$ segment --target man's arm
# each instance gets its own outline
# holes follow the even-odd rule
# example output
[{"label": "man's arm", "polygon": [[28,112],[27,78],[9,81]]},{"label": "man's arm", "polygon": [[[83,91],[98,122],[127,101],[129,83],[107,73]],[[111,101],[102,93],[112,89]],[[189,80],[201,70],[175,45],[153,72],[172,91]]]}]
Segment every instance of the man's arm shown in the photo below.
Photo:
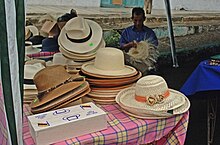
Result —
[{"label": "man's arm", "polygon": [[137,46],[136,42],[133,41],[129,42],[128,39],[128,34],[126,32],[126,28],[122,33],[120,38],[120,42],[118,43],[120,43],[120,47],[121,49],[126,51],[127,52],[128,52],[130,48],[134,47],[138,47]]}]

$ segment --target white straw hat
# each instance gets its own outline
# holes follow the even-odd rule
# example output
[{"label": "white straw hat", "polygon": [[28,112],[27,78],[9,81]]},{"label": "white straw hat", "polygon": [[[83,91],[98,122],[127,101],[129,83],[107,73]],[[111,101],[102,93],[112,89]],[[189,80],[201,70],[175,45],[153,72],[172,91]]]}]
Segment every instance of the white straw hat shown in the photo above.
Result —
[{"label": "white straw hat", "polygon": [[128,108],[133,109],[138,109],[146,112],[146,113],[150,111],[165,111],[163,112],[171,111],[180,107],[186,103],[186,96],[181,93],[175,90],[171,89],[169,89],[166,82],[162,77],[155,75],[150,75],[143,77],[137,81],[136,86],[131,88],[125,89],[119,92],[119,93],[116,97],[116,101],[125,106]]},{"label": "white straw hat", "polygon": [[46,67],[41,63],[35,63],[33,64],[25,64],[24,67],[24,79],[33,79],[35,74],[42,69]]},{"label": "white straw hat", "polygon": [[[160,117],[165,118],[172,117],[170,116],[181,114],[187,111],[190,107],[190,102],[186,96],[185,97],[185,103],[179,107],[175,109],[171,110],[161,111],[157,111],[147,110],[147,111],[143,109],[137,108],[131,108],[130,106],[126,106],[121,103],[119,99],[121,98],[117,97],[116,96],[116,101],[120,106],[124,112],[130,115],[138,118],[147,119],[160,119]],[[121,95],[119,94],[123,92],[119,92],[118,95]],[[125,89],[128,90],[133,88],[128,88],[130,89]]]},{"label": "white straw hat", "polygon": [[33,81],[33,79],[36,73],[46,67],[41,63],[35,63],[33,64],[25,64],[24,67],[24,85],[23,85],[25,90],[33,90],[37,89]]},{"label": "white straw hat", "polygon": [[106,48],[98,50],[96,55],[95,62],[93,63],[89,63],[85,64],[82,66],[82,70],[89,73],[101,75],[110,76],[125,76],[136,73],[137,72],[136,69],[130,66],[125,65],[124,62],[124,56],[122,51],[116,48],[106,47]]},{"label": "white straw hat", "polygon": [[68,21],[61,31],[61,32],[58,39],[60,40],[58,41],[66,50],[77,53],[86,53],[91,51],[97,48],[101,41],[103,32],[101,26],[97,23],[91,20],[85,19],[81,17],[75,17]]},{"label": "white straw hat", "polygon": [[37,48],[32,45],[32,42],[28,41],[25,41],[25,46],[26,44],[25,49],[25,53],[26,55],[29,54],[33,54],[38,53],[42,50],[38,48]]},{"label": "white straw hat", "polygon": [[147,41],[142,41],[138,43],[137,42],[137,47],[135,48],[131,48],[128,53],[129,55],[137,59],[146,59],[149,55],[149,50],[150,46],[149,43],[145,42]]}]

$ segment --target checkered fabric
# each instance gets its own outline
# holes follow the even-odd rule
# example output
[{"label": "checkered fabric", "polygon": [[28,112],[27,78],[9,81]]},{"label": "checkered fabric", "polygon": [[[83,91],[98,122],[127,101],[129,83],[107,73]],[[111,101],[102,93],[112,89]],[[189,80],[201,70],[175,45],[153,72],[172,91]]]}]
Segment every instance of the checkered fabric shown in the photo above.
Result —
[{"label": "checkered fabric", "polygon": [[[189,112],[166,119],[150,120],[145,120],[139,119],[129,116],[121,111],[119,106],[117,104],[113,105],[101,105],[100,108],[107,112],[108,129],[100,131],[73,138],[56,143],[54,145],[82,145],[87,144],[85,145],[104,144],[129,144],[133,145],[140,144],[147,144],[149,143],[153,145],[183,145],[185,140],[188,124]],[[27,116],[31,114],[30,112],[30,108],[26,103],[24,106],[23,130],[24,143],[27,145],[34,145],[34,142],[30,134],[28,124]]]},{"label": "checkered fabric", "polygon": [[0,145],[7,145],[8,143],[8,135],[6,121],[5,111],[4,106],[4,102],[1,88],[0,86]]}]

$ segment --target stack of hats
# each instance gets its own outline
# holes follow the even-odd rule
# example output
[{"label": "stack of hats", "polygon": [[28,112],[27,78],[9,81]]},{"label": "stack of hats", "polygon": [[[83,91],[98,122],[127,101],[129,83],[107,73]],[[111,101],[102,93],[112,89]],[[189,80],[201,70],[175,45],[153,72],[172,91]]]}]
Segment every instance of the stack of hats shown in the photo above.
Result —
[{"label": "stack of hats", "polygon": [[166,118],[179,114],[181,114],[189,110],[190,104],[190,103],[187,97],[183,94],[178,91],[171,89],[169,89],[166,82],[161,76],[153,75],[149,75],[139,79],[136,84],[135,87],[131,87],[120,91],[117,95],[116,97],[116,101],[121,107],[124,112],[134,117],[145,119],[157,119]]},{"label": "stack of hats", "polygon": [[37,98],[33,101],[32,101],[30,105],[32,113],[39,113],[55,109],[66,107],[70,105],[78,104],[82,103],[81,98],[90,92],[89,84],[85,79],[85,78],[79,75],[72,75],[68,73],[67,72],[63,66],[59,65],[55,65],[53,66],[49,66],[43,69],[36,74],[33,79],[38,91],[38,93]]},{"label": "stack of hats", "polygon": [[142,76],[141,72],[138,71],[134,68],[130,66],[125,65],[124,62],[124,56],[122,51],[116,48],[107,47],[97,51],[96,57],[94,62],[93,63],[89,63],[83,64],[82,69],[81,67],[82,75],[86,75],[86,79],[90,84],[91,88],[91,92],[87,95],[94,100],[93,101],[99,104],[111,104],[115,103],[115,98],[118,92],[123,89],[129,87],[130,87]]},{"label": "stack of hats", "polygon": [[47,61],[46,64],[48,66],[57,65],[61,65],[65,67],[68,73],[75,74],[79,72],[80,71],[79,69],[81,68],[81,64],[80,66],[77,62],[74,62],[74,61],[63,56],[63,54],[59,52],[60,53],[55,53],[53,56],[53,57],[52,61]]},{"label": "stack of hats", "polygon": [[34,75],[39,71],[44,68],[46,67],[40,63],[34,63],[32,64],[25,64],[24,67],[24,91],[23,102],[28,104],[32,102],[35,98],[36,100],[37,90],[37,89],[33,81]]},{"label": "stack of hats", "polygon": [[26,26],[25,29],[25,54],[28,55],[37,53],[41,51],[41,49],[40,49],[42,45],[38,45],[38,44],[36,45],[32,43],[34,42],[30,41],[31,38],[36,36],[39,35],[39,32],[37,28],[33,25],[28,25],[30,26]]},{"label": "stack of hats", "polygon": [[102,29],[99,24],[91,20],[85,19],[81,17],[76,17],[69,20],[62,29],[60,34],[58,38],[58,43],[60,47],[59,49],[62,54],[66,57],[75,61],[76,62],[81,62],[82,64],[89,61],[94,59],[95,57],[96,51],[100,48],[101,48],[105,47],[105,43],[102,37],[103,31],[102,33]]}]

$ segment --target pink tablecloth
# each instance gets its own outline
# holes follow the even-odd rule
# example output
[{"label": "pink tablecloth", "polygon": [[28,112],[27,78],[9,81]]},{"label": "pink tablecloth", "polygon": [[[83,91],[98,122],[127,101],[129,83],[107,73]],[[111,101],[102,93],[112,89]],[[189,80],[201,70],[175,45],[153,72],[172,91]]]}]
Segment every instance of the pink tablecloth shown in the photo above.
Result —
[{"label": "pink tablecloth", "polygon": [[[67,145],[80,144],[85,145],[92,144],[90,145],[97,144],[132,144],[130,145],[139,144],[144,144],[151,143],[161,145],[183,145],[185,140],[187,129],[189,116],[189,112],[166,119],[154,120],[145,120],[139,119],[129,116],[125,114],[121,111],[119,106],[115,104],[116,105],[102,105],[101,108],[107,112],[107,116],[108,126],[107,130],[105,130],[73,138],[56,143],[53,145]],[[23,131],[24,143],[27,145],[34,145],[34,142],[30,134],[28,124],[27,115],[30,115],[29,105],[24,105]]]}]

